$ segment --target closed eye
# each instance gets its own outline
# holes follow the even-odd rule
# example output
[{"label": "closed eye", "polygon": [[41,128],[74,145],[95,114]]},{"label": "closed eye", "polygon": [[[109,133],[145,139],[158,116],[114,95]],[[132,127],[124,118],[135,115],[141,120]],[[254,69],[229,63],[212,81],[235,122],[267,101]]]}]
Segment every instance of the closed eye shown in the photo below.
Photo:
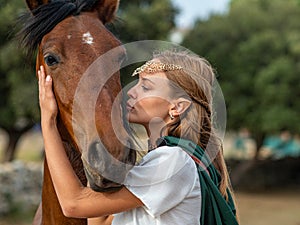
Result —
[{"label": "closed eye", "polygon": [[141,86],[144,91],[148,91],[149,89],[147,86],[143,85],[141,85]]}]

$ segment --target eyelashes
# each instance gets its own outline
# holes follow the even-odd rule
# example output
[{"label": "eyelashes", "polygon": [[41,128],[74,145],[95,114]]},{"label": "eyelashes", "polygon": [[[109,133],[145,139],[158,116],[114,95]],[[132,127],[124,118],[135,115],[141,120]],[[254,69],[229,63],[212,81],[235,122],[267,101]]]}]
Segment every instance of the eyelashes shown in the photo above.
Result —
[{"label": "eyelashes", "polygon": [[141,85],[141,86],[144,91],[148,91],[150,89],[144,85]]}]

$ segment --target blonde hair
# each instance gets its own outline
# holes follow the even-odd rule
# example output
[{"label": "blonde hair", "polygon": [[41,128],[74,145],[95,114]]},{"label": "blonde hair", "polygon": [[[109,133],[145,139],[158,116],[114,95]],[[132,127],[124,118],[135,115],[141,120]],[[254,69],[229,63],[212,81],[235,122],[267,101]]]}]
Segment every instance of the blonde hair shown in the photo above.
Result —
[{"label": "blonde hair", "polygon": [[223,154],[223,147],[222,140],[217,136],[212,123],[212,88],[215,77],[214,70],[207,60],[191,53],[186,51],[182,52],[170,51],[165,51],[163,52],[155,53],[154,58],[165,64],[173,64],[181,66],[184,69],[177,70],[165,71],[166,76],[170,81],[171,88],[173,92],[174,97],[184,97],[190,100],[192,104],[179,119],[175,119],[163,129],[170,136],[188,139],[196,143],[207,153],[216,169],[218,170],[221,176],[221,181],[219,187],[221,193],[227,200],[228,198],[227,190],[231,191],[231,187],[228,173]]}]

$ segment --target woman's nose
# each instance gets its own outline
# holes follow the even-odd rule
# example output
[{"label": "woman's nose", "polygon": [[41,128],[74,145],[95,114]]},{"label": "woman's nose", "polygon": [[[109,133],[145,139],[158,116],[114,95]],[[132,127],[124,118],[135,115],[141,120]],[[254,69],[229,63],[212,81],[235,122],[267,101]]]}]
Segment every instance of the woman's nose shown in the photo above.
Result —
[{"label": "woman's nose", "polygon": [[130,88],[127,93],[127,94],[130,98],[135,99],[137,95],[136,93],[135,86],[131,88]]}]

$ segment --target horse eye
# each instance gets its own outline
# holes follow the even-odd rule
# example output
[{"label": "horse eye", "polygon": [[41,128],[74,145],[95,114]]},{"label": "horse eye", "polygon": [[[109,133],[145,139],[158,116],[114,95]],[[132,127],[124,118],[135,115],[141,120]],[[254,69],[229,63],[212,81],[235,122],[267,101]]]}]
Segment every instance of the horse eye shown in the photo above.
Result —
[{"label": "horse eye", "polygon": [[49,66],[53,66],[59,63],[57,58],[52,55],[47,55],[44,59],[46,64]]}]

